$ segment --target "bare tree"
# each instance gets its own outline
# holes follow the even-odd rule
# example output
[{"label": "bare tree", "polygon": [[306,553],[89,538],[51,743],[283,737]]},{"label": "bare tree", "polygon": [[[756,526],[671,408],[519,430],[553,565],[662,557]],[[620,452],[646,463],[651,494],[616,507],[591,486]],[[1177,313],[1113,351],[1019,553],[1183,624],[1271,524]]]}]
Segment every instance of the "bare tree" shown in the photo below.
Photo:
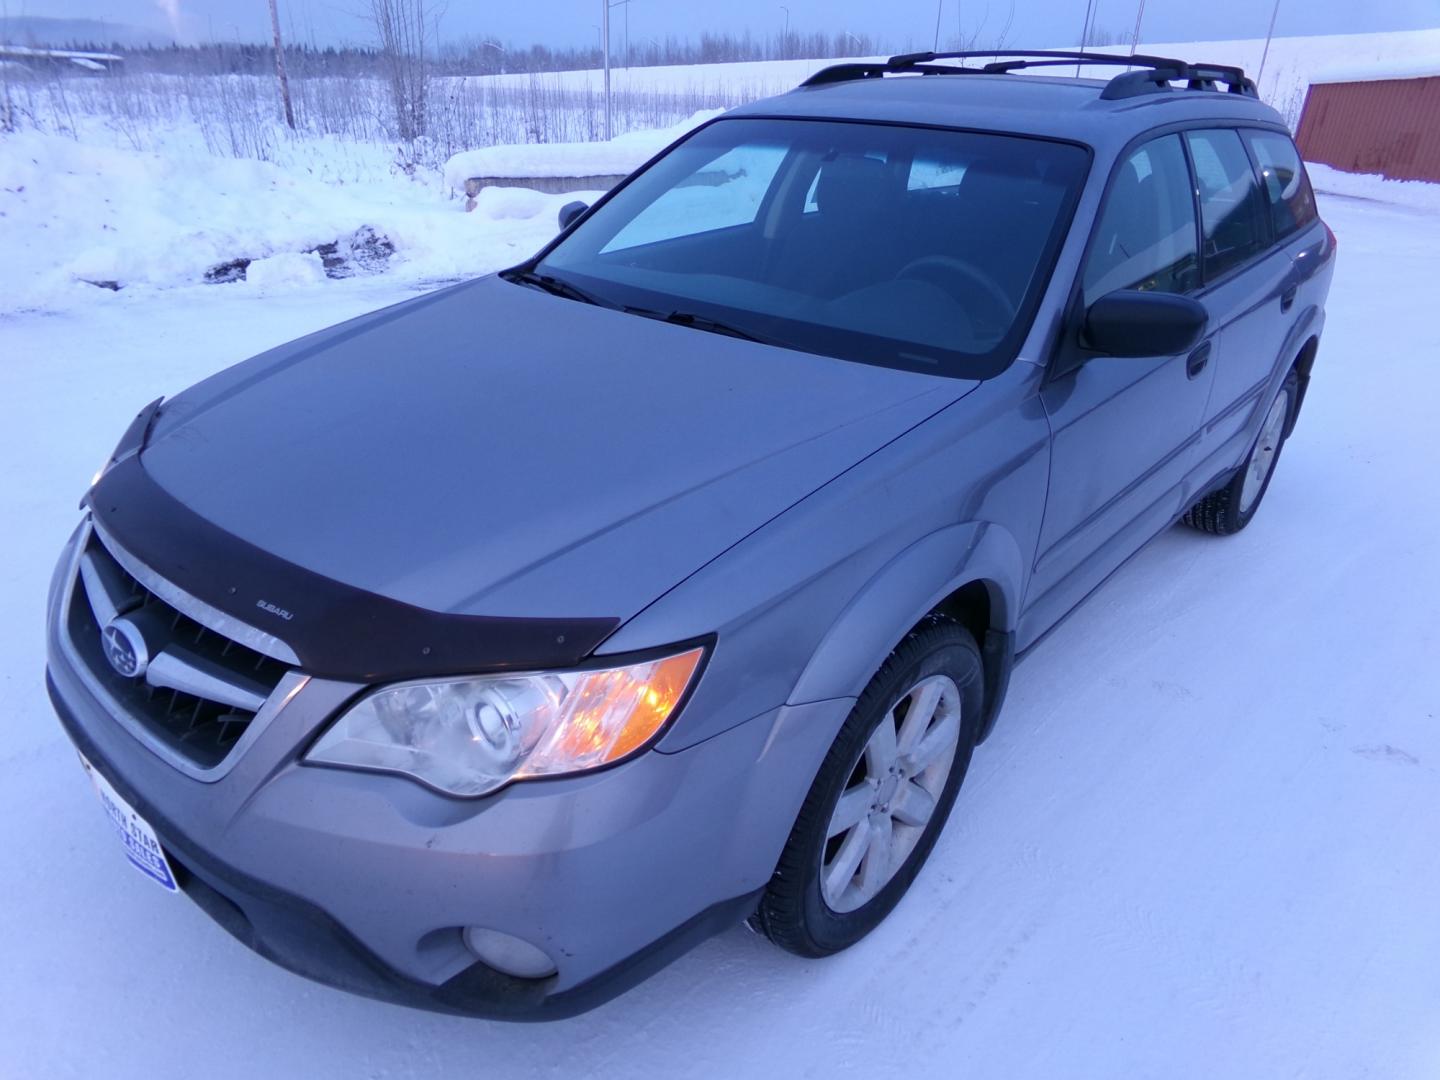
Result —
[{"label": "bare tree", "polygon": [[406,142],[412,142],[427,132],[428,62],[426,54],[431,10],[425,0],[370,0],[370,14],[379,42],[384,72],[395,114],[397,137]]},{"label": "bare tree", "polygon": [[276,71],[287,124],[292,131],[296,128],[284,58],[277,4],[277,0],[269,0],[269,4],[272,26]]}]

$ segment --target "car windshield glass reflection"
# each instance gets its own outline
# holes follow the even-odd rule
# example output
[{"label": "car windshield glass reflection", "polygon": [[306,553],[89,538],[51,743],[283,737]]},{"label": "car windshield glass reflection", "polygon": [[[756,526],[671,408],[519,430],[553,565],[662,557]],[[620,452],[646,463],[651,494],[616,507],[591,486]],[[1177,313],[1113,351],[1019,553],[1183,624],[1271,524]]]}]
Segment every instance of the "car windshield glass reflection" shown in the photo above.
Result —
[{"label": "car windshield glass reflection", "polygon": [[1029,323],[1088,163],[1088,152],[1069,144],[1024,137],[870,124],[733,118],[701,129],[602,205],[532,270],[597,302],[694,326],[851,360],[970,377],[991,375],[1011,360]]}]

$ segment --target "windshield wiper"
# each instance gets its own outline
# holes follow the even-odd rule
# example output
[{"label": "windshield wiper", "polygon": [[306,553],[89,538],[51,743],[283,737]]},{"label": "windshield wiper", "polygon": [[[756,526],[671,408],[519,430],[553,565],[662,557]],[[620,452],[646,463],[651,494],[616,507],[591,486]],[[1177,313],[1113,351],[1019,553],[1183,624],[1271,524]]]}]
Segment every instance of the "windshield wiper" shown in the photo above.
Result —
[{"label": "windshield wiper", "polygon": [[641,308],[628,306],[623,309],[628,313],[635,314],[682,326],[759,343],[770,343],[765,339],[732,325],[697,314],[678,310],[667,313]]},{"label": "windshield wiper", "polygon": [[597,306],[608,307],[616,307],[612,303],[603,300],[553,275],[542,274],[532,270],[505,271],[501,276],[506,280],[532,286],[557,296]]}]

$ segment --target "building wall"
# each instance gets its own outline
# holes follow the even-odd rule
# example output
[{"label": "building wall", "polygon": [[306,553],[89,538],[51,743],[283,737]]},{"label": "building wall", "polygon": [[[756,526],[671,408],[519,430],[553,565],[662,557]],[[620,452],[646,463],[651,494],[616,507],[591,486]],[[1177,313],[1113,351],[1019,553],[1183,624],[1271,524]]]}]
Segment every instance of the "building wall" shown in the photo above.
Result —
[{"label": "building wall", "polygon": [[1297,143],[1306,160],[1324,163],[1345,171],[1382,174],[1390,178],[1440,182],[1440,77],[1312,85],[1308,92],[1297,135]]}]

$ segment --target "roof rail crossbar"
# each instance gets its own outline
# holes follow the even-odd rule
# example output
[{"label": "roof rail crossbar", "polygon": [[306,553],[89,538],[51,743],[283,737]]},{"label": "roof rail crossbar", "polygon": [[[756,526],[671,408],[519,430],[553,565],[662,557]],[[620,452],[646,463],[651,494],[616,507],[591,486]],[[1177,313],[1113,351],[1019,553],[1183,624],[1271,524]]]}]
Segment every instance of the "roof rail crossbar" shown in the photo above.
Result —
[{"label": "roof rail crossbar", "polygon": [[[1001,74],[1032,67],[1063,66],[1071,63],[1138,68],[1113,77],[1102,91],[1101,99],[1112,100],[1169,90],[1172,82],[1185,82],[1187,89],[1221,91],[1257,98],[1255,86],[1240,67],[1205,63],[1193,64],[1178,59],[1141,54],[1125,55],[1080,51],[1040,50],[974,50],[953,52],[922,52],[892,56],[888,61],[841,64],[822,69],[800,85],[815,86],[902,73],[939,74]],[[990,62],[978,67],[934,65],[937,60],[976,60],[988,58]]]}]

